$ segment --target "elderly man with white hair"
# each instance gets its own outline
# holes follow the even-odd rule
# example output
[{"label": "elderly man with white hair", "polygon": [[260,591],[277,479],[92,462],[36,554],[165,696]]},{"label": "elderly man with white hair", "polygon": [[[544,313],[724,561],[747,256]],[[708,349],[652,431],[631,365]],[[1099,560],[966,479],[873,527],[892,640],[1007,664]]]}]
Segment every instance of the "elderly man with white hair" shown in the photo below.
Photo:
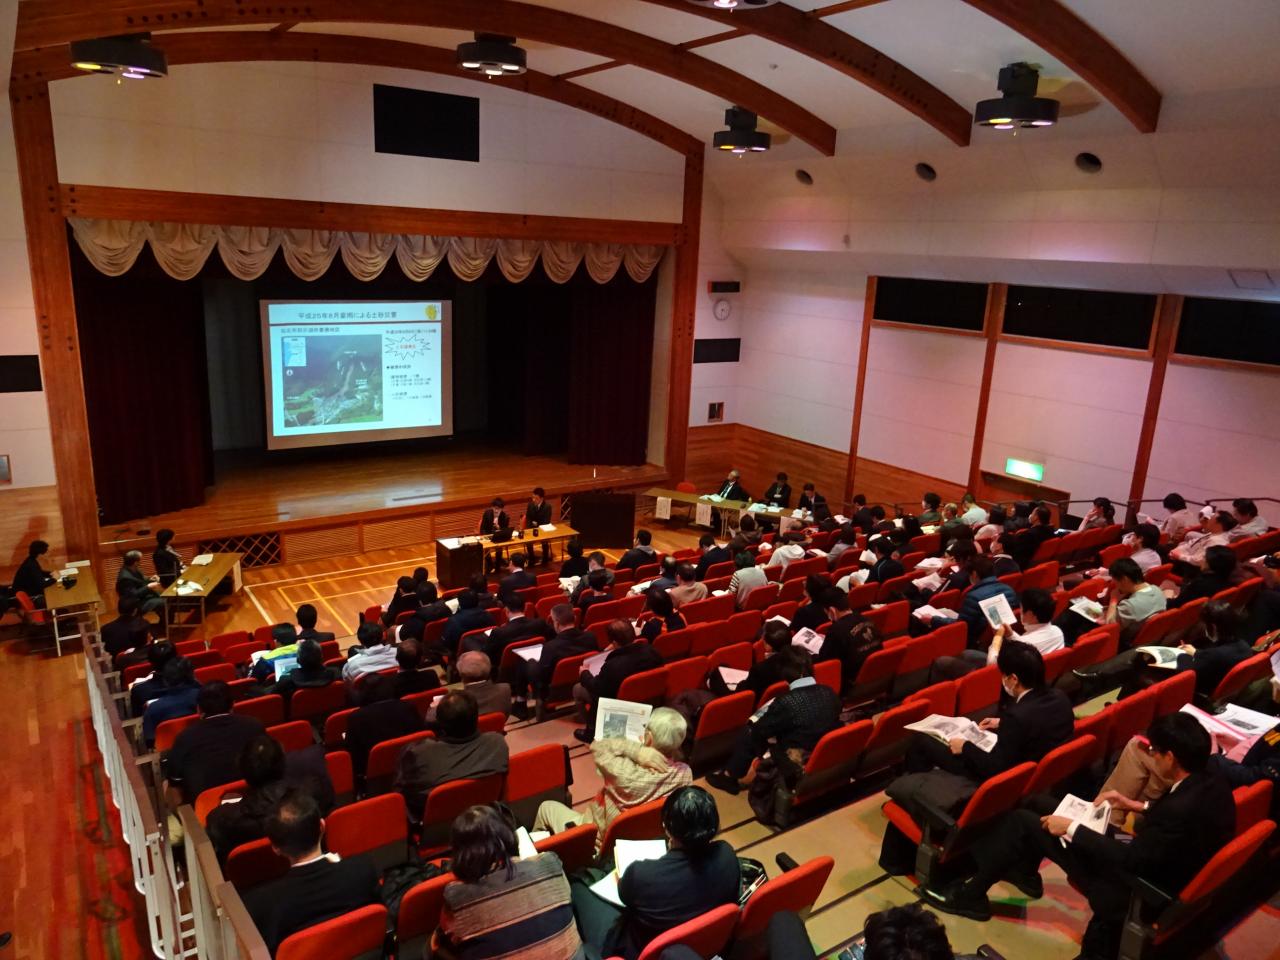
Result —
[{"label": "elderly man with white hair", "polygon": [[594,761],[604,783],[600,793],[580,812],[557,801],[547,801],[540,804],[533,830],[545,830],[556,833],[585,822],[594,823],[597,829],[597,849],[611,821],[627,809],[665,796],[679,787],[692,783],[691,767],[676,759],[687,732],[687,725],[683,716],[672,708],[662,707],[654,710],[650,716],[642,743],[620,738],[597,740],[590,745]]},{"label": "elderly man with white hair", "polygon": [[[491,677],[491,661],[483,651],[466,651],[459,657],[456,665],[458,673],[463,683],[463,689],[471,694],[477,700],[479,716],[491,713],[510,714],[512,695],[510,685],[506,683],[493,683]],[[426,720],[429,724],[435,721],[435,708],[433,707],[427,713]]]},{"label": "elderly man with white hair", "polygon": [[144,614],[158,609],[165,604],[161,595],[162,587],[157,576],[148,577],[142,571],[140,565],[142,553],[136,549],[127,551],[123,557],[123,564],[117,576],[116,589],[121,599],[129,597],[138,600],[140,612]]}]

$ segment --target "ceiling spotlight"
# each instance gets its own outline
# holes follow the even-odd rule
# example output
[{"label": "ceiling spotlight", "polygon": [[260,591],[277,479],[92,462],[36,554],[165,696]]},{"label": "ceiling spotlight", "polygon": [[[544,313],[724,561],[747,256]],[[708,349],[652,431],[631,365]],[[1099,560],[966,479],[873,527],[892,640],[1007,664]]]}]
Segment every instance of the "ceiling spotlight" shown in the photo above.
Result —
[{"label": "ceiling spotlight", "polygon": [[1057,122],[1060,102],[1050,98],[1036,96],[1039,79],[1039,70],[1027,63],[1018,61],[999,70],[997,87],[1004,95],[999,98],[980,101],[975,108],[974,123],[1002,130],[1050,126]]},{"label": "ceiling spotlight", "polygon": [[757,115],[740,107],[735,106],[725,110],[725,122],[729,129],[716,132],[713,137],[713,145],[717,150],[739,154],[768,151],[771,143],[771,135],[756,129]]},{"label": "ceiling spotlight", "polygon": [[515,44],[515,37],[476,32],[474,41],[459,44],[456,50],[456,63],[463,69],[490,77],[513,76],[525,73],[527,60],[526,51]]},{"label": "ceiling spotlight", "polygon": [[688,2],[700,6],[723,10],[741,9],[746,10],[768,6],[774,4],[778,0],[688,0]]},{"label": "ceiling spotlight", "polygon": [[73,67],[84,72],[107,74],[116,74],[129,79],[161,78],[167,76],[167,59],[162,51],[151,46],[149,33],[142,33],[70,42],[70,53]]}]

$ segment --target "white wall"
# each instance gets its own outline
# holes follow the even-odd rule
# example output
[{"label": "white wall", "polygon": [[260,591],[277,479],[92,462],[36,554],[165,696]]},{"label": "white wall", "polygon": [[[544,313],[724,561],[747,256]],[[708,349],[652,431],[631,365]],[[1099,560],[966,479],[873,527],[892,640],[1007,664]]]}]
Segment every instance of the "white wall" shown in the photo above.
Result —
[{"label": "white wall", "polygon": [[919,330],[873,326],[870,337],[858,455],[963,485],[967,480],[985,351],[985,339]]},{"label": "white wall", "polygon": [[1068,491],[1074,499],[1090,499],[1099,495],[1121,500],[1127,498],[1141,429],[1151,369],[1150,361],[1000,342],[995,359],[981,462],[983,469],[1003,474],[1006,457],[1013,457],[1045,464],[1045,484]]},{"label": "white wall", "polygon": [[[61,178],[65,182],[209,193],[435,208],[679,222],[682,196],[683,156],[621,126],[554,102],[492,84],[402,70],[305,63],[179,65],[166,80],[116,83],[109,77],[79,77],[50,84]],[[373,151],[372,85],[376,82],[480,98],[480,161],[475,163],[378,154]]]},{"label": "white wall", "polygon": [[817,275],[751,270],[745,288],[746,311],[742,327],[743,344],[738,383],[738,422],[771,432],[840,451],[848,451],[860,344],[866,277],[853,275],[836,279]]},{"label": "white wall", "polygon": [[[39,347],[9,101],[7,95],[0,104],[0,355],[37,355]],[[29,393],[0,393],[0,453],[10,456],[14,487],[51,486],[55,479],[47,409],[43,392]],[[7,76],[10,66],[17,9],[15,2],[2,2],[0,6],[0,62]]]},{"label": "white wall", "polygon": [[[1275,495],[1280,488],[1280,424],[1275,411],[1280,408],[1280,375],[1171,363],[1167,369],[1144,497],[1160,499],[1172,491],[1194,500]],[[1280,519],[1271,515],[1268,519],[1274,524]],[[1152,513],[1161,514],[1157,503]]]},{"label": "white wall", "polygon": [[[713,295],[707,292],[709,282],[715,280],[738,280],[746,286],[745,270],[726,252],[722,240],[722,203],[718,194],[708,186],[704,190],[703,197],[698,269],[698,284],[695,311],[695,338],[716,339],[741,337],[747,308],[743,294]],[[706,425],[709,403],[724,402],[724,422],[739,421],[737,388],[739,363],[702,363],[692,365],[691,391],[689,422],[691,426]],[[715,300],[723,298],[731,303],[731,314],[724,320],[717,319],[713,312]]]}]

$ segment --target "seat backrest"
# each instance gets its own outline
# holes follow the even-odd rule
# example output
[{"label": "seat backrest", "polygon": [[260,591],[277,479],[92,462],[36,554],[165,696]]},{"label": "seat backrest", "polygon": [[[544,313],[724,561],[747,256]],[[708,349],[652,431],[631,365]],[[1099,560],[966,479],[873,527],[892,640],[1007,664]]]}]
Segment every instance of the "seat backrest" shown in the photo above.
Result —
[{"label": "seat backrest", "polygon": [[197,638],[178,642],[174,646],[174,651],[178,656],[185,657],[198,652],[202,652],[209,649],[203,639]]},{"label": "seat backrest", "polygon": [[1152,645],[1158,645],[1165,636],[1175,630],[1182,619],[1180,608],[1159,612],[1147,618],[1142,624],[1132,644],[1133,647]]},{"label": "seat backrest", "polygon": [[325,839],[327,850],[345,857],[368,853],[390,844],[407,844],[408,828],[405,800],[399,793],[387,793],[334,809],[326,819]]},{"label": "seat backrest", "polygon": [[477,722],[478,730],[482,733],[486,732],[505,733],[505,729],[507,721],[507,717],[506,713],[500,711],[496,711],[480,715]]},{"label": "seat backrest", "polygon": [[904,646],[903,658],[898,668],[898,673],[904,675],[928,668],[941,656],[957,657],[964,651],[967,640],[967,626],[962,622],[949,624],[908,642]]},{"label": "seat backrest", "polygon": [[283,697],[278,694],[269,694],[262,696],[238,701],[232,705],[232,714],[249,716],[258,718],[266,727],[284,722],[285,708]]},{"label": "seat backrest", "polygon": [[246,781],[238,780],[230,783],[208,788],[202,791],[196,798],[194,806],[194,812],[197,819],[202,825],[207,823],[207,819],[210,813],[220,805],[224,795],[243,792],[248,786]]},{"label": "seat backrest", "polygon": [[1267,818],[1270,811],[1273,792],[1273,783],[1269,780],[1260,780],[1252,784],[1235,788],[1233,795],[1236,811],[1236,836],[1240,835],[1253,826]]},{"label": "seat backrest", "polygon": [[156,727],[154,744],[157,752],[162,753],[170,749],[177,736],[185,729],[200,721],[201,717],[197,712],[185,716],[172,719],[162,722]]},{"label": "seat backrest", "polygon": [[752,644],[744,642],[718,648],[709,655],[708,667],[712,669],[721,666],[726,666],[736,669],[749,670],[753,662]]},{"label": "seat backrest", "polygon": [[784,680],[780,680],[773,683],[762,692],[759,698],[757,706],[762,706],[768,703],[788,690],[789,686],[788,682]]},{"label": "seat backrest", "polygon": [[736,904],[726,904],[665,932],[652,940],[640,955],[639,960],[658,960],[666,949],[675,945],[686,945],[699,957],[708,958],[717,956],[728,943],[738,919],[738,908]]},{"label": "seat backrest", "polygon": [[874,724],[869,718],[848,725],[842,726],[828,732],[818,741],[805,766],[804,773],[808,775],[854,760],[866,746],[874,729]]},{"label": "seat backrest", "polygon": [[1239,872],[1270,837],[1276,828],[1275,822],[1268,819],[1254,824],[1219,850],[1181,891],[1178,898],[1182,903],[1187,904],[1206,898]]},{"label": "seat backrest", "polygon": [[228,647],[220,652],[222,659],[235,666],[248,664],[253,652],[269,649],[269,645],[257,640],[250,640]]},{"label": "seat backrest", "polygon": [[904,730],[906,725],[925,719],[930,714],[929,703],[918,701],[901,704],[886,711],[879,716],[865,752],[889,746],[904,738],[909,732]]},{"label": "seat backrest", "polygon": [[[401,900],[397,917],[396,940],[402,956],[423,957],[427,939],[438,927],[441,912],[444,902],[444,888],[457,879],[452,873],[447,872],[416,884],[405,893]],[[420,938],[421,942],[413,944],[418,949],[406,952],[411,942]]]},{"label": "seat backrest", "polygon": [[408,746],[421,740],[434,739],[434,735],[429,731],[419,731],[408,735],[380,742],[371,749],[366,766],[366,789],[369,794],[379,793],[389,789],[391,779],[394,774],[401,754]]},{"label": "seat backrest", "polygon": [[739,940],[763,933],[774,915],[782,911],[791,911],[803,916],[816,902],[834,867],[834,859],[829,856],[819,856],[768,880],[753,892],[742,910],[735,936]]},{"label": "seat backrest", "polygon": [[691,651],[693,637],[702,633],[695,628],[686,628],[659,634],[652,642],[652,647],[664,661],[673,661],[682,659],[688,656]]},{"label": "seat backrest", "polygon": [[805,598],[805,587],[806,579],[796,578],[779,582],[778,599],[781,601],[794,601],[801,604]]},{"label": "seat backrest", "polygon": [[833,659],[819,662],[814,664],[814,677],[818,684],[826,686],[832,690],[838,698],[842,698],[842,672],[843,666],[841,660]]},{"label": "seat backrest", "polygon": [[1072,669],[1077,669],[1106,661],[1117,654],[1121,630],[1119,624],[1108,624],[1089,631],[1080,636],[1073,647]]},{"label": "seat backrest", "polygon": [[1180,710],[1182,706],[1191,702],[1195,694],[1195,673],[1190,670],[1183,670],[1147,688],[1146,694],[1154,698],[1154,717],[1159,717]]},{"label": "seat backrest", "polygon": [[767,621],[776,617],[781,617],[789,622],[794,618],[795,614],[798,609],[799,605],[796,601],[782,601],[771,605],[762,612],[763,621]]},{"label": "seat backrest", "polygon": [[196,652],[189,654],[186,658],[190,663],[193,669],[198,669],[220,663],[225,662],[223,656],[216,651],[210,649]]},{"label": "seat backrest", "polygon": [[665,797],[660,797],[651,801],[631,807],[621,813],[610,822],[601,841],[600,856],[603,860],[611,854],[614,842],[619,839],[638,840],[661,838],[664,834],[661,815]]},{"label": "seat backrest", "polygon": [[814,557],[806,559],[790,561],[782,573],[781,578],[783,582],[795,579],[802,580],[812,573],[822,573],[826,571],[826,557]]},{"label": "seat backrest", "polygon": [[1028,795],[1048,792],[1087,765],[1096,754],[1097,739],[1092,735],[1086,734],[1074,738],[1050,751],[1036,764],[1036,768],[1026,789]]},{"label": "seat backrest", "polygon": [[275,852],[272,848],[270,840],[264,837],[236,847],[228,855],[224,868],[224,877],[241,891],[284,875],[290,868],[288,860]]},{"label": "seat backrest", "polygon": [[1255,655],[1233,666],[1218,684],[1211,697],[1215,701],[1223,701],[1235,695],[1253,683],[1271,675],[1270,653],[1264,652]]},{"label": "seat backrest", "polygon": [[779,593],[778,585],[773,583],[768,583],[764,585],[753,588],[749,591],[743,604],[743,610],[763,610],[778,599]]},{"label": "seat backrest", "polygon": [[548,743],[510,755],[506,780],[504,787],[503,799],[510,804],[558,789],[568,788],[565,758],[567,746],[557,743]]},{"label": "seat backrest", "polygon": [[1023,572],[1019,590],[1036,589],[1041,589],[1051,592],[1057,589],[1059,581],[1059,575],[1060,567],[1058,561],[1052,560],[1034,566]]},{"label": "seat backrest", "polygon": [[892,578],[881,583],[877,596],[877,602],[887,603],[894,598],[900,596],[901,592],[909,587],[914,579],[918,579],[923,575],[913,570],[911,572]]},{"label": "seat backrest", "polygon": [[209,648],[223,653],[231,647],[249,642],[251,638],[247,630],[237,630],[216,635],[209,640]]},{"label": "seat backrest", "polygon": [[198,668],[194,673],[196,682],[202,685],[214,682],[221,682],[230,683],[238,679],[236,668],[230,664],[226,662]]},{"label": "seat backrest", "polygon": [[639,703],[648,703],[656,706],[661,705],[665,697],[667,686],[667,675],[665,666],[654,669],[640,672],[632,675],[623,680],[619,687],[618,699]]},{"label": "seat backrest", "polygon": [[998,703],[1001,689],[1001,677],[997,665],[988,665],[961,677],[957,683],[956,698],[956,714],[962,716],[968,715],[992,707]]},{"label": "seat backrest", "polygon": [[906,652],[906,644],[901,644],[895,647],[878,650],[866,658],[861,665],[854,683],[854,690],[856,691],[892,678],[899,670],[902,659]]},{"label": "seat backrest", "polygon": [[1154,719],[1157,700],[1153,697],[1145,696],[1143,692],[1121,700],[1106,709],[1111,715],[1106,754],[1112,754],[1123,748],[1131,737],[1146,730]]},{"label": "seat backrest", "polygon": [[700,687],[709,670],[710,664],[709,658],[705,656],[695,656],[669,663],[666,668],[666,699],[671,700],[679,694]]},{"label": "seat backrest", "polygon": [[588,822],[567,829],[535,842],[535,848],[540,852],[555,852],[561,861],[565,874],[569,876],[591,865],[594,859],[598,833],[594,824]]},{"label": "seat backrest", "polygon": [[350,720],[359,708],[353,707],[337,711],[329,715],[325,720],[323,728],[323,743],[329,749],[339,749],[343,744]]},{"label": "seat backrest", "polygon": [[422,820],[424,825],[451,824],[456,817],[471,806],[492,804],[502,796],[503,774],[494,774],[480,778],[453,780],[432,788],[428,794]]},{"label": "seat backrest", "polygon": [[863,615],[865,620],[874,624],[883,637],[891,637],[906,633],[909,625],[910,609],[909,603],[904,600],[887,604],[879,608],[865,611]]},{"label": "seat backrest", "polygon": [[721,642],[725,644],[754,641],[760,634],[762,630],[764,619],[760,610],[745,610],[732,615],[718,628]]},{"label": "seat backrest", "polygon": [[930,604],[938,609],[948,609],[959,611],[963,602],[965,590],[953,589],[940,592],[930,598]]},{"label": "seat backrest", "polygon": [[592,604],[583,616],[583,626],[586,627],[598,622],[608,622],[622,617],[622,600],[611,600]]},{"label": "seat backrest", "polygon": [[334,790],[336,802],[340,805],[351,801],[354,797],[355,784],[353,762],[350,754],[344,750],[337,750],[325,753],[325,767]]},{"label": "seat backrest", "polygon": [[286,753],[304,749],[315,744],[314,730],[307,721],[291,721],[268,726],[266,733],[278,742]]},{"label": "seat backrest", "polygon": [[1046,685],[1051,686],[1073,665],[1076,654],[1071,648],[1063,647],[1043,657]]},{"label": "seat backrest", "polygon": [[378,904],[364,907],[341,916],[301,930],[286,938],[280,945],[276,954],[276,960],[337,960],[341,958],[362,958],[367,955],[380,956],[385,936],[388,912],[385,906]]},{"label": "seat backrest", "polygon": [[717,597],[709,597],[705,599],[681,605],[679,612],[685,617],[687,623],[691,624],[704,623],[728,619],[734,612],[734,597],[731,593]]},{"label": "seat backrest", "polygon": [[903,702],[923,701],[929,704],[931,713],[947,716],[955,716],[956,706],[956,682],[951,679],[925,687],[912,693],[905,697]]},{"label": "seat backrest", "polygon": [[848,593],[848,599],[849,609],[855,612],[860,612],[865,610],[876,601],[880,585],[876,583],[869,583],[856,586],[850,589]]},{"label": "seat backrest", "polygon": [[322,687],[306,687],[298,689],[291,695],[289,706],[289,719],[304,719],[314,722],[318,722],[330,714],[346,707],[346,687],[341,681],[335,681]]},{"label": "seat backrest", "polygon": [[751,691],[742,691],[728,696],[715,699],[706,705],[699,717],[694,736],[695,741],[707,738],[744,727],[756,707],[755,696]]},{"label": "seat backrest", "polygon": [[1149,584],[1158,586],[1171,577],[1173,569],[1173,564],[1163,564],[1151,568],[1146,571],[1144,575],[1144,580]]},{"label": "seat backrest", "polygon": [[984,781],[966,805],[956,822],[957,831],[984,822],[1014,808],[1021,798],[1036,769],[1036,764],[1029,762],[1017,765]]}]

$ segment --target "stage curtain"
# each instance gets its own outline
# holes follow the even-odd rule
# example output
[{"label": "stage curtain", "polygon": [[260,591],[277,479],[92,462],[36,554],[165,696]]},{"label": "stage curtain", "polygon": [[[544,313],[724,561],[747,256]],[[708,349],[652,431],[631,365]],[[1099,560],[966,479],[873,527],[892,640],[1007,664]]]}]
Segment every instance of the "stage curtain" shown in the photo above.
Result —
[{"label": "stage curtain", "polygon": [[102,523],[109,525],[203,503],[205,486],[212,482],[212,453],[201,285],[183,284],[168,277],[150,256],[143,256],[126,276],[111,279],[95,269],[73,250],[71,260],[92,458]]},{"label": "stage curtain", "polygon": [[149,245],[160,267],[171,277],[185,281],[197,276],[215,247],[228,271],[237,279],[252,280],[262,275],[278,249],[283,249],[286,264],[301,279],[313,280],[323,275],[339,254],[352,277],[368,282],[379,276],[394,255],[407,277],[420,282],[430,277],[443,258],[458,277],[469,282],[479,279],[495,259],[503,276],[512,283],[525,280],[540,261],[548,278],[561,285],[570,281],[583,261],[596,284],[609,283],[623,265],[632,280],[642,284],[650,277],[666,249],[662,246],[603,244],[466,237],[439,237],[315,230],[101,220],[70,218],[73,235],[88,261],[103,274],[119,277],[131,268],[144,246]]},{"label": "stage curtain", "polygon": [[571,463],[619,465],[645,464],[647,448],[653,330],[656,289],[653,281],[637,290],[631,281],[620,277],[606,284],[579,282],[570,305],[570,369],[574,372],[569,382],[568,458]]}]

